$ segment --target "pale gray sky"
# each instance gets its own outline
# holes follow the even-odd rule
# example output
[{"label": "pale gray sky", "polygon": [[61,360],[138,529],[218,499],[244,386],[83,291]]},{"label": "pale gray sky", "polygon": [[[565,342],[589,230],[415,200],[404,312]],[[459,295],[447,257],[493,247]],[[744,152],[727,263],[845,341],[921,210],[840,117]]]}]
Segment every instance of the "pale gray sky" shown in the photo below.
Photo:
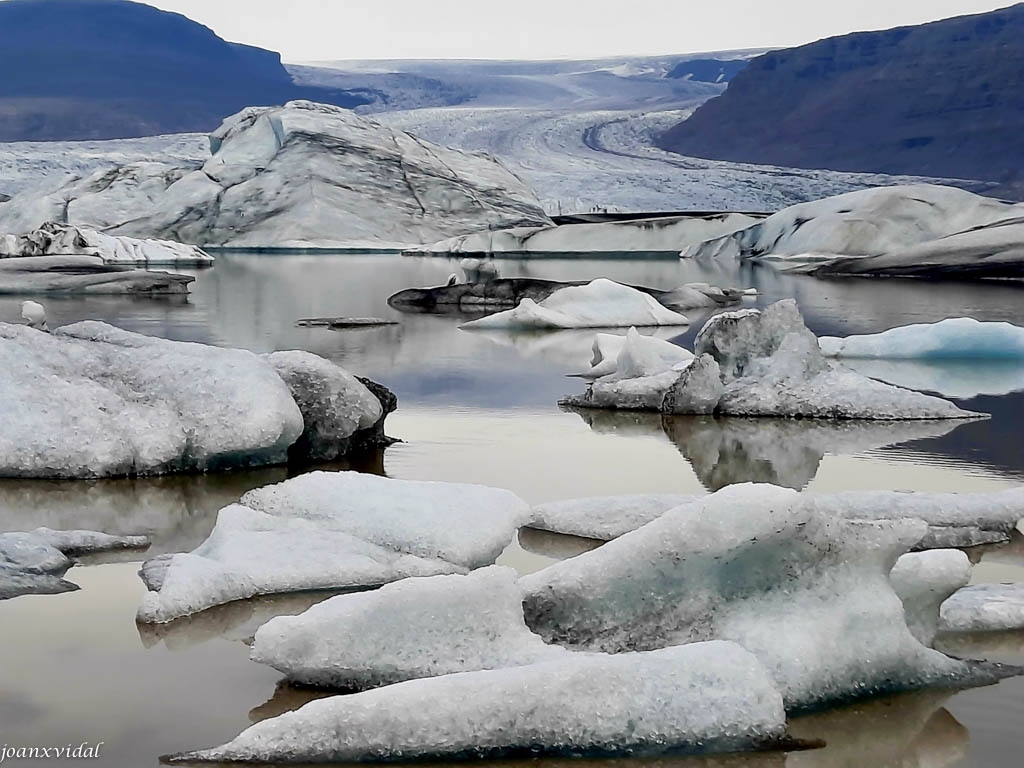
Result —
[{"label": "pale gray sky", "polygon": [[849,3],[830,0],[510,0],[501,3],[484,0],[148,0],[151,5],[182,13],[208,26],[224,38],[280,51],[287,62],[367,58],[582,58],[620,55],[681,53],[730,49],[792,46],[837,34],[917,23],[1009,6],[1010,0],[858,0]]}]

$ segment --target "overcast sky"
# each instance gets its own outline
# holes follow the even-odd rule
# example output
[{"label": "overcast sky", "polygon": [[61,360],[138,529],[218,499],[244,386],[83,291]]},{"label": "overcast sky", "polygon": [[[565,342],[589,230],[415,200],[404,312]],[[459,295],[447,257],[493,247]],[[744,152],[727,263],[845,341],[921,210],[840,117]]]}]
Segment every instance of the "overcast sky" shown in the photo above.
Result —
[{"label": "overcast sky", "polygon": [[857,0],[848,3],[817,0],[511,0],[498,3],[487,0],[148,0],[151,5],[182,13],[208,26],[224,38],[280,51],[287,62],[375,58],[581,58],[620,55],[683,53],[732,49],[793,46],[837,34],[917,23],[1009,6],[1010,0]]}]

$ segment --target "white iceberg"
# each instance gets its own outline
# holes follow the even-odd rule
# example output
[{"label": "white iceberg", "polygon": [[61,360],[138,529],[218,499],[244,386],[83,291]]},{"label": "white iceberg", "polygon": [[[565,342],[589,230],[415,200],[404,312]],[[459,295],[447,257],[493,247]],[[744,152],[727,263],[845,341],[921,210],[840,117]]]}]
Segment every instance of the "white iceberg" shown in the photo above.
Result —
[{"label": "white iceberg", "polygon": [[984,277],[1018,276],[1024,252],[1024,205],[987,198],[951,187],[922,184],[873,188],[792,206],[745,230],[684,249],[683,258],[734,258],[764,260],[782,268],[796,268],[816,274],[933,275]]},{"label": "white iceberg", "polygon": [[[591,366],[589,370],[578,375],[583,379],[594,380],[610,376],[625,378],[636,376],[656,375],[673,369],[680,364],[693,360],[694,356],[689,350],[660,338],[641,335],[634,327],[624,336],[598,333],[594,339]],[[637,361],[644,361],[643,365],[637,365]]]},{"label": "white iceberg", "polygon": [[351,439],[358,433],[374,428],[385,416],[381,401],[356,377],[327,360],[311,353],[299,351],[269,353],[264,357],[288,386],[302,414],[304,425],[303,434],[290,450],[290,457],[309,461],[329,461],[338,459],[349,452]]},{"label": "white iceberg", "polygon": [[769,746],[785,736],[785,711],[767,673],[752,655],[733,643],[713,642],[643,653],[582,656],[528,666],[466,673],[405,682],[362,693],[313,701],[297,711],[254,725],[230,743],[214,749],[174,756],[176,762],[348,762],[537,755],[591,756],[661,754],[667,752],[727,752]]},{"label": "white iceberg", "polygon": [[329,473],[317,472],[247,493],[238,504],[220,511],[215,529],[207,541],[191,553],[159,558],[144,565],[143,578],[150,590],[144,598],[137,617],[143,623],[166,623],[222,604],[261,595],[322,589],[344,589],[377,586],[403,578],[464,572],[493,563],[512,540],[516,529],[529,520],[529,507],[511,492],[479,486],[394,480],[351,472]]},{"label": "white iceberg", "polygon": [[947,360],[1024,360],[1024,328],[1003,322],[980,322],[972,318],[962,317],[948,319],[932,324],[919,324],[899,327],[877,334],[852,336],[844,338],[821,337],[819,343],[825,356],[843,358]]},{"label": "white iceberg", "polygon": [[605,541],[614,539],[639,528],[660,517],[670,510],[699,498],[693,495],[667,494],[637,494],[619,496],[572,499],[536,505],[532,513],[533,517],[528,527],[539,530]]},{"label": "white iceberg", "polygon": [[863,697],[929,687],[991,682],[1001,671],[954,660],[922,645],[908,630],[903,604],[888,579],[897,559],[923,537],[928,527],[921,521],[857,522],[822,514],[801,503],[800,493],[768,486],[737,485],[674,510],[647,525],[599,548],[520,579],[526,593],[524,607],[528,626],[548,641],[576,649],[614,653],[645,650],[714,639],[735,641],[756,655],[776,681],[790,710],[807,710]]},{"label": "white iceberg", "polygon": [[191,276],[164,272],[140,270],[105,263],[99,256],[39,256],[35,257],[0,258],[0,295],[78,294],[151,296],[162,295],[183,295],[188,293],[190,284],[196,279]]},{"label": "white iceberg", "polygon": [[465,254],[479,255],[546,256],[592,253],[676,253],[684,248],[745,229],[758,222],[760,218],[738,213],[675,216],[595,223],[579,223],[533,227],[520,227],[495,231],[481,231],[406,250],[406,255],[442,255]]},{"label": "white iceberg", "polygon": [[1012,631],[1024,629],[1024,584],[986,584],[967,587],[959,591],[942,604],[940,629],[945,632],[979,632]]},{"label": "white iceberg", "polygon": [[45,333],[20,326],[0,324],[0,399],[6,404],[0,416],[0,476],[84,478],[167,473],[280,463],[287,458],[287,450],[303,432],[302,416],[288,389],[272,367],[250,352],[153,338],[127,332],[99,322],[87,321]]},{"label": "white iceberg", "polygon": [[75,564],[71,557],[120,550],[136,550],[148,548],[149,539],[139,536],[115,536],[89,531],[55,531],[44,527],[28,533],[0,533],[0,600],[31,594],[54,594],[77,590],[77,586],[62,577]]},{"label": "white iceberg", "polygon": [[140,239],[123,236],[116,237],[92,230],[67,224],[47,222],[37,229],[22,235],[0,235],[0,258],[80,255],[100,257],[105,264],[128,265],[144,265],[207,266],[213,263],[214,257],[197,247],[168,240]]},{"label": "white iceberg", "polygon": [[274,667],[297,684],[338,689],[364,689],[409,680],[461,672],[521,666],[574,657],[573,653],[557,646],[549,646],[527,628],[523,619],[522,592],[516,583],[516,573],[510,569],[494,566],[466,574],[402,580],[373,592],[339,596],[319,604],[300,615],[276,617],[257,631],[251,653],[251,660]]},{"label": "white iceberg", "polygon": [[597,379],[582,396],[570,397],[564,403],[576,407],[649,410],[672,414],[711,414],[751,417],[900,420],[956,419],[977,417],[941,399],[874,381],[826,361],[815,336],[806,328],[794,300],[775,303],[764,311],[748,309],[716,315],[702,329],[694,342],[697,359],[680,371],[652,374],[650,370],[639,368],[631,378],[624,372]]},{"label": "white iceberg", "polygon": [[141,161],[76,177],[49,193],[25,192],[0,207],[0,232],[27,233],[53,220],[119,237],[158,238],[202,245],[242,247],[398,247],[443,239],[470,231],[552,223],[527,185],[491,155],[448,149],[334,106],[298,101],[279,107],[250,107],[229,118],[210,137],[211,155],[201,167]]},{"label": "white iceberg", "polygon": [[576,286],[560,289],[540,303],[524,298],[516,308],[467,323],[462,327],[468,329],[507,329],[514,330],[572,328],[683,326],[690,322],[686,317],[665,307],[650,295],[607,279],[597,279],[584,286]]},{"label": "white iceberg", "polygon": [[971,561],[963,551],[950,549],[911,553],[901,557],[890,573],[890,581],[903,603],[908,626],[916,638],[925,646],[932,646],[938,630],[941,607],[948,598],[970,582],[972,571]]}]

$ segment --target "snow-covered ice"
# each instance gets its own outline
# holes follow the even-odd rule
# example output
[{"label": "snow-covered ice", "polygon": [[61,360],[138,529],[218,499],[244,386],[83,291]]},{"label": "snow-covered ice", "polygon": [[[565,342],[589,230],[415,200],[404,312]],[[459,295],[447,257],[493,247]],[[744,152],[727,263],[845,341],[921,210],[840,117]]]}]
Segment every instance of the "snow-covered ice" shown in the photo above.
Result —
[{"label": "snow-covered ice", "polygon": [[945,632],[977,632],[1012,631],[1024,629],[1024,584],[989,584],[966,587],[960,590],[942,605],[940,629]]},{"label": "snow-covered ice", "polygon": [[626,336],[600,333],[596,335],[593,345],[593,357],[590,370],[578,374],[582,379],[595,380],[607,376],[628,377],[626,370],[634,367],[635,361],[639,358],[647,360],[646,373],[637,375],[653,375],[671,370],[677,365],[693,360],[693,354],[684,348],[663,339],[640,335],[634,327]]},{"label": "snow-covered ice", "polygon": [[565,403],[576,407],[648,410],[677,414],[684,413],[760,417],[898,420],[929,419],[959,419],[977,416],[941,399],[875,381],[826,361],[816,338],[806,327],[793,299],[776,303],[764,310],[747,309],[715,315],[702,329],[695,340],[696,359],[681,371],[655,372],[638,371],[632,378],[618,373],[594,381],[583,395],[568,398]]},{"label": "snow-covered ice", "polygon": [[287,459],[287,451],[304,430],[302,416],[288,388],[269,364],[247,351],[170,341],[134,334],[96,321],[87,321],[46,333],[16,325],[0,324],[0,399],[6,404],[0,415],[0,476],[84,478],[210,470],[277,463]]},{"label": "snow-covered ice", "polygon": [[0,295],[67,294],[156,296],[161,295],[186,295],[195,277],[172,273],[140,270],[108,264],[99,256],[38,256],[34,257],[0,258]]},{"label": "snow-covered ice", "polygon": [[239,503],[220,511],[215,529],[207,541],[191,553],[156,559],[144,566],[143,577],[150,589],[138,612],[139,621],[161,624],[229,602],[267,594],[323,589],[340,589],[376,586],[403,578],[465,572],[492,564],[511,541],[517,528],[530,519],[529,506],[510,492],[481,486],[394,480],[351,472],[330,473],[316,472],[247,493]]},{"label": "snow-covered ice", "polygon": [[371,429],[384,417],[383,407],[375,395],[357,378],[328,360],[308,352],[291,351],[271,353],[264,358],[288,386],[303,417],[304,431],[289,453],[291,457],[317,461],[337,460],[348,452],[350,439],[358,432]]},{"label": "snow-covered ice", "polygon": [[641,527],[665,514],[669,510],[693,501],[696,497],[692,495],[670,494],[639,494],[619,496],[571,499],[537,505],[533,509],[533,518],[528,527],[552,532],[607,541],[617,538]]},{"label": "snow-covered ice", "polygon": [[529,187],[492,156],[453,150],[417,138],[340,108],[300,101],[277,107],[250,107],[227,119],[210,138],[211,155],[200,169],[161,162],[138,162],[73,178],[54,190],[22,193],[0,208],[0,232],[25,233],[51,220],[99,230],[109,235],[168,239],[200,245],[246,247],[341,247],[367,243],[379,248],[431,242],[475,230],[551,223]]},{"label": "snow-covered ice", "polygon": [[676,253],[687,247],[742,230],[756,223],[760,219],[745,214],[724,213],[719,214],[676,216],[596,223],[581,223],[542,227],[523,227],[504,230],[475,232],[407,250],[406,255],[449,255],[453,254],[555,256],[562,254],[607,253]]},{"label": "snow-covered ice", "polygon": [[115,536],[89,531],[55,531],[44,527],[30,532],[0,533],[0,600],[31,594],[53,594],[77,590],[77,586],[62,577],[75,564],[71,557],[127,549],[138,550],[147,548],[150,540],[141,536]]},{"label": "snow-covered ice", "polygon": [[642,653],[582,656],[522,667],[473,672],[405,682],[353,695],[326,698],[252,727],[224,747],[176,756],[181,761],[313,762],[351,762],[550,754],[576,756],[661,754],[668,751],[725,752],[769,746],[786,734],[782,700],[764,669],[752,655],[733,643],[713,642]]},{"label": "snow-covered ice", "polygon": [[959,189],[936,185],[920,184],[863,190],[792,206],[745,230],[682,250],[683,258],[734,258],[763,260],[785,269],[794,268],[814,274],[836,274],[1006,276],[1018,274],[1024,251],[1024,225],[1020,224],[1024,206],[984,197]]},{"label": "snow-covered ice", "polygon": [[949,549],[906,554],[899,559],[890,574],[890,580],[896,593],[903,602],[908,626],[916,638],[924,645],[931,646],[937,633],[941,607],[948,598],[970,582],[972,566],[967,554],[959,550]]},{"label": "snow-covered ice", "polygon": [[319,604],[300,615],[275,618],[257,631],[250,658],[276,668],[295,683],[335,689],[364,689],[414,679],[470,671],[520,666],[573,657],[573,653],[557,646],[549,646],[527,628],[523,618],[522,593],[514,570],[496,566],[469,573],[399,581],[372,592],[339,596]]},{"label": "snow-covered ice", "polygon": [[951,360],[961,359],[980,360],[1024,360],[1024,328],[1005,322],[982,322],[966,317],[948,319],[932,324],[918,324],[899,327],[877,334],[852,336],[844,338],[821,337],[819,343],[825,355],[840,358]]},{"label": "snow-covered ice", "polygon": [[650,295],[619,283],[601,278],[586,285],[562,288],[540,303],[525,297],[516,308],[467,323],[462,327],[469,329],[535,329],[674,326],[688,325],[690,321],[683,315],[668,309]]},{"label": "snow-covered ice", "polygon": [[781,689],[788,709],[807,710],[862,697],[922,688],[991,681],[988,670],[947,657],[920,644],[907,627],[903,604],[888,580],[895,561],[927,533],[925,522],[912,520],[872,522],[849,521],[815,511],[794,491],[767,486],[739,485],[677,508],[647,525],[604,546],[520,579],[526,592],[525,613],[528,625],[547,640],[581,650],[616,652],[646,650],[713,639],[733,640],[757,655]]},{"label": "snow-covered ice", "polygon": [[98,256],[107,264],[153,266],[151,265],[207,266],[213,263],[213,257],[194,245],[186,245],[168,240],[140,239],[122,236],[116,237],[72,225],[47,222],[37,229],[22,235],[0,234],[0,258],[20,257],[77,255]]}]

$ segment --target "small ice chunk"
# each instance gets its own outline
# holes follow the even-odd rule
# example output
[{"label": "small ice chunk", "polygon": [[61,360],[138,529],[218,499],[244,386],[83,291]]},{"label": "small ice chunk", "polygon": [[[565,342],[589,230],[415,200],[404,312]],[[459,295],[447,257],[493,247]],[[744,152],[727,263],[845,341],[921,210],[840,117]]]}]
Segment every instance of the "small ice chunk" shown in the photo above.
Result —
[{"label": "small ice chunk", "polygon": [[575,654],[557,646],[550,646],[527,629],[523,617],[522,596],[514,570],[495,566],[467,574],[403,580],[373,592],[339,596],[319,604],[300,615],[277,617],[257,631],[251,654],[251,660],[274,667],[295,683],[337,689],[364,689],[408,680],[460,672],[520,666],[571,657]]},{"label": "small ice chunk", "polygon": [[977,632],[1014,631],[1024,629],[1024,583],[1011,584],[990,584],[967,587],[957,592],[942,605],[940,629],[945,632]]},{"label": "small ice chunk", "polygon": [[972,571],[972,566],[966,554],[959,550],[951,549],[906,554],[899,559],[890,574],[890,581],[903,602],[908,626],[913,634],[923,644],[929,647],[933,644],[937,631],[941,606],[950,596],[969,583]]},{"label": "small ice chunk", "polygon": [[1024,328],[1004,322],[979,322],[971,317],[950,318],[933,324],[918,324],[899,327],[877,334],[852,336],[844,338],[822,337],[819,343],[824,354],[833,357],[887,359],[969,359],[1014,360],[1024,359]]},{"label": "small ice chunk", "polygon": [[357,694],[317,700],[294,712],[255,725],[228,744],[219,748],[176,756],[175,761],[244,762],[354,762],[529,755],[594,756],[660,754],[668,751],[727,752],[767,746],[785,735],[785,715],[782,700],[757,658],[733,643],[712,642],[643,653],[581,655],[529,666],[474,672],[410,681]]},{"label": "small ice chunk", "polygon": [[462,327],[468,329],[531,329],[678,326],[689,325],[689,320],[684,316],[668,309],[647,293],[606,279],[597,279],[586,285],[562,288],[540,303],[525,298],[516,308],[467,323]]}]

